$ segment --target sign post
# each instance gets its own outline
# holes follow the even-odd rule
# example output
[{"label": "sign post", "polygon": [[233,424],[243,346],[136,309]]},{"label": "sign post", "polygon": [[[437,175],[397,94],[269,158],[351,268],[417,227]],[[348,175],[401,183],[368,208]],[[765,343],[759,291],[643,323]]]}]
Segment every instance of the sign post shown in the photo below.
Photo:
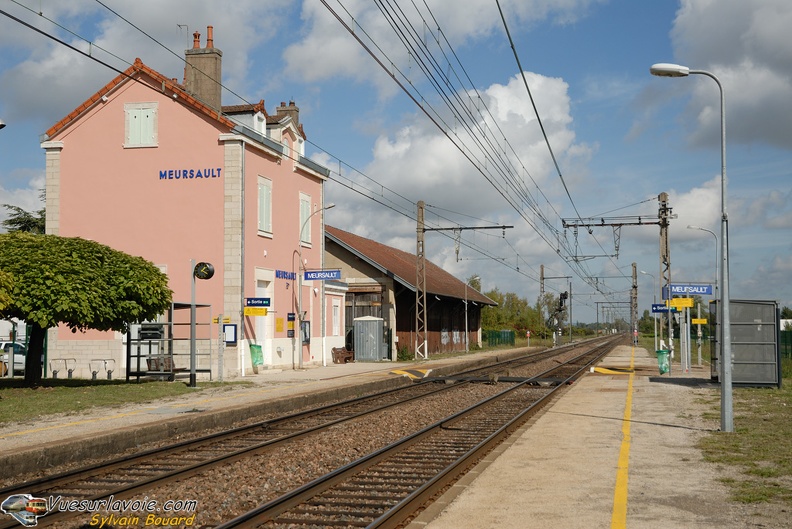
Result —
[{"label": "sign post", "polygon": [[246,298],[243,312],[244,316],[268,316],[268,309],[271,305],[271,298],[266,298],[257,297],[253,298]]},{"label": "sign post", "polygon": [[190,263],[191,269],[191,294],[190,317],[190,364],[189,387],[196,388],[196,305],[196,279],[207,280],[212,278],[214,274],[214,268],[212,264],[207,262],[200,262],[196,263],[195,259],[191,259]]}]

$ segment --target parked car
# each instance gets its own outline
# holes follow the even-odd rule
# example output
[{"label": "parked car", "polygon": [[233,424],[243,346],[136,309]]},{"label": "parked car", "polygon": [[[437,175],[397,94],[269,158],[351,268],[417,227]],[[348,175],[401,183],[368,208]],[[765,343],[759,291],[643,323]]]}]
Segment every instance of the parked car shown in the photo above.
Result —
[{"label": "parked car", "polygon": [[13,375],[24,375],[27,350],[25,345],[16,342],[4,341],[0,343],[0,350],[3,352],[2,357],[2,364],[0,367],[0,375],[5,377],[8,373],[9,357],[10,352],[13,356]]}]

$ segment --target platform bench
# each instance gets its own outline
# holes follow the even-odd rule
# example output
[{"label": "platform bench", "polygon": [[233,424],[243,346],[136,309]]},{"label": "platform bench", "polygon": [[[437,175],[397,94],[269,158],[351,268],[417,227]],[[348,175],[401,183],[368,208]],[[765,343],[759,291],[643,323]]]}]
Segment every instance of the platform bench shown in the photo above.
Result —
[{"label": "platform bench", "polygon": [[150,357],[146,359],[149,374],[163,373],[163,375],[168,375],[168,380],[173,381],[175,378],[176,373],[186,371],[186,368],[178,368],[174,366],[172,356],[159,356],[157,357]]},{"label": "platform bench", "polygon": [[340,364],[345,364],[349,362],[354,362],[354,351],[350,351],[344,348],[340,347],[332,348],[332,355],[333,363]]}]

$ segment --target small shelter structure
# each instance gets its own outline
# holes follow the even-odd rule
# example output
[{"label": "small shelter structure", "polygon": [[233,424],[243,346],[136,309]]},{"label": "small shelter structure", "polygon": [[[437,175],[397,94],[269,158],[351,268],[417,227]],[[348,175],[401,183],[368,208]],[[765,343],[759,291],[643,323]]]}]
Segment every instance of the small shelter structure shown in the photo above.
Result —
[{"label": "small shelter structure", "polygon": [[[325,225],[325,267],[341,269],[341,280],[347,284],[344,321],[348,323],[346,348],[355,349],[353,323],[359,318],[367,317],[382,318],[384,352],[382,359],[396,360],[399,349],[415,354],[416,295],[417,256],[332,226]],[[494,301],[440,267],[427,260],[426,269],[427,350],[429,354],[465,350],[465,329],[468,328],[469,347],[481,346],[481,307],[498,305]]]}]

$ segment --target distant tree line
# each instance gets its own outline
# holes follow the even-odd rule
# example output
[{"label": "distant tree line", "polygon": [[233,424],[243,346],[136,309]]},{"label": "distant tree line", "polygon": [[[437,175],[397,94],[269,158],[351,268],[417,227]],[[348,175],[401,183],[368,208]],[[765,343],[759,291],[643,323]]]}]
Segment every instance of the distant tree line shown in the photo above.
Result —
[{"label": "distant tree line", "polygon": [[[487,306],[482,308],[481,315],[481,325],[483,330],[514,330],[520,338],[525,336],[526,331],[530,331],[532,337],[541,338],[547,338],[551,336],[554,330],[561,328],[564,334],[569,333],[568,320],[568,300],[562,303],[561,295],[552,293],[545,293],[539,296],[532,305],[527,298],[523,298],[512,292],[504,293],[496,288],[483,294],[499,304],[496,306]],[[573,326],[573,335],[592,334],[596,332],[596,324],[584,324],[578,323]],[[475,288],[476,279],[468,283]]]}]

